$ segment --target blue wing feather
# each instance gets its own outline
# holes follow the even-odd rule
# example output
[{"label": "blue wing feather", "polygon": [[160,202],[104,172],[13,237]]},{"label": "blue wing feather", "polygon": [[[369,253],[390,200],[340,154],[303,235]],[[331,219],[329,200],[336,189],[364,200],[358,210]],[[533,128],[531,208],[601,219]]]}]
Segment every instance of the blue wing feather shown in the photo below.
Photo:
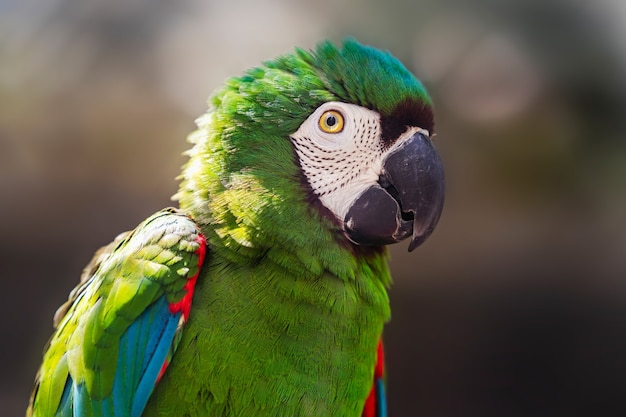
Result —
[{"label": "blue wing feather", "polygon": [[387,409],[385,389],[384,381],[382,377],[380,377],[375,379],[377,412],[376,417],[387,417]]},{"label": "blue wing feather", "polygon": [[[166,300],[164,296],[143,314],[135,324],[141,325],[142,329],[147,329],[143,335],[147,342],[140,373],[133,372],[134,376],[138,373],[140,377],[136,386],[131,409],[131,417],[139,417],[145,407],[170,350],[180,321],[181,313],[171,314]],[[120,372],[116,376],[114,384],[126,378]],[[147,320],[147,326],[138,323]],[[140,356],[136,356],[136,361],[140,362]],[[126,342],[123,337],[121,341],[122,345]]]},{"label": "blue wing feather", "polygon": [[144,409],[157,381],[160,372],[170,350],[180,321],[181,313],[172,314],[169,310],[167,299],[163,296],[143,312],[129,327],[121,338],[115,379],[111,396],[101,400],[92,400],[83,384],[76,384],[69,376],[67,381],[56,416],[61,417],[71,416],[78,417],[89,415],[109,417],[116,416],[139,417]]},{"label": "blue wing feather", "polygon": [[86,416],[86,402],[89,401],[89,397],[86,392],[84,385],[85,384],[81,384],[73,382],[71,387],[72,391],[73,403],[73,417]]}]

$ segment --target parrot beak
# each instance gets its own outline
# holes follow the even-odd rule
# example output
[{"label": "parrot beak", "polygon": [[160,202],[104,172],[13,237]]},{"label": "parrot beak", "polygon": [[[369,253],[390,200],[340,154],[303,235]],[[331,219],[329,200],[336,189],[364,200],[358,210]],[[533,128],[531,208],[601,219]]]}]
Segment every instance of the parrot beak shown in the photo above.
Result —
[{"label": "parrot beak", "polygon": [[348,238],[355,243],[368,246],[375,246],[396,243],[412,236],[408,250],[411,251],[424,242],[435,228],[443,208],[445,181],[442,163],[429,137],[419,131],[393,148],[385,158],[378,183],[365,190],[353,203],[345,216],[344,225]]}]

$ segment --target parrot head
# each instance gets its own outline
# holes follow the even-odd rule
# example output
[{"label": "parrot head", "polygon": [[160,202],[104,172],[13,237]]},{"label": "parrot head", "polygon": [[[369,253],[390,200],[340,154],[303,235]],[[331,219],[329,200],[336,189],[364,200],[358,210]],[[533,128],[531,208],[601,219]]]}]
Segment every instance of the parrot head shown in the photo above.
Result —
[{"label": "parrot head", "polygon": [[[177,196],[183,208],[188,207],[213,227],[218,237],[248,248],[270,245],[277,241],[316,245],[313,236],[323,232],[351,247],[380,247],[410,238],[409,252],[424,242],[437,224],[444,202],[444,174],[441,161],[431,141],[434,124],[431,100],[422,84],[397,60],[389,54],[349,39],[339,48],[329,42],[321,43],[312,53],[299,49],[250,70],[240,77],[231,79],[210,100],[211,110],[198,120],[199,130],[189,137],[196,146],[189,152],[190,160],[183,171],[181,189]],[[311,212],[324,222],[323,231],[310,220]],[[296,222],[299,226],[297,235],[287,232]],[[302,208],[302,201],[306,201],[307,209]]]}]

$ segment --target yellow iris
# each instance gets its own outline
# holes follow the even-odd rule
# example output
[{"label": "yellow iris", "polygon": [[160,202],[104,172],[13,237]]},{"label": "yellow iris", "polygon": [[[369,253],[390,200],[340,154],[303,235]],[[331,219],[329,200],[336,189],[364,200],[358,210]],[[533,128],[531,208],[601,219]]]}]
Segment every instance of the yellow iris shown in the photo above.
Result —
[{"label": "yellow iris", "polygon": [[341,132],[344,126],[344,120],[343,115],[339,112],[335,110],[329,110],[322,114],[319,120],[319,126],[322,131],[328,133],[337,133]]}]

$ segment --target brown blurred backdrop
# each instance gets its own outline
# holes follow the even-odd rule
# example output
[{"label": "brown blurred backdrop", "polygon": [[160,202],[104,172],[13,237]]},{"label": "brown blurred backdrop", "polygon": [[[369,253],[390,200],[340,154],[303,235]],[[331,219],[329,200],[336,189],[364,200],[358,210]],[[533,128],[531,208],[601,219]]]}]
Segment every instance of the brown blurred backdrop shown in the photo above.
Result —
[{"label": "brown blurred backdrop", "polygon": [[386,331],[390,412],[392,416],[626,416],[626,100],[626,2],[614,1],[503,0],[269,1],[240,0],[175,2],[139,0],[84,2],[73,0],[0,0],[0,193],[1,337],[0,416],[22,416],[56,307],[62,303],[95,249],[170,202],[194,118],[204,112],[206,96],[225,79],[297,45],[309,48],[324,37],[339,41],[345,34],[393,52],[426,83],[434,98],[437,112],[436,144],[447,168],[448,198],[440,225],[427,244],[409,255],[404,244],[393,247],[393,320]]}]

